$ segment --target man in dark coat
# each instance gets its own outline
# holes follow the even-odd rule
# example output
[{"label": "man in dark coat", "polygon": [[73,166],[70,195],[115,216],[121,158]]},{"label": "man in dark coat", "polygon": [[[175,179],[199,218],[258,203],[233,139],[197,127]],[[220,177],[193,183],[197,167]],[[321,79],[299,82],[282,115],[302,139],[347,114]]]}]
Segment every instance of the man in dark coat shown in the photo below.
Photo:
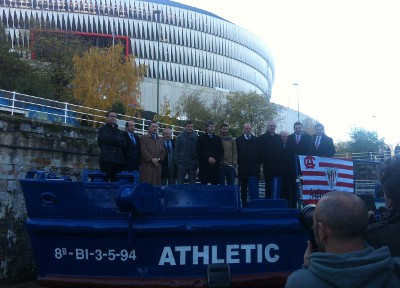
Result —
[{"label": "man in dark coat", "polygon": [[319,123],[315,125],[315,133],[312,138],[311,149],[311,155],[315,156],[324,157],[333,157],[336,152],[335,145],[334,147],[333,139],[327,136],[324,131],[324,126]]},{"label": "man in dark coat", "polygon": [[106,115],[106,122],[103,126],[99,128],[97,139],[98,144],[100,149],[99,164],[101,172],[106,174],[105,182],[113,182],[117,180],[115,175],[123,171],[125,161],[123,153],[123,150],[126,146],[126,142],[122,131],[118,129],[117,120],[117,113],[113,111],[109,111]]},{"label": "man in dark coat", "polygon": [[303,131],[303,126],[301,122],[295,122],[293,127],[294,133],[290,134],[287,139],[287,156],[289,161],[288,164],[288,179],[284,179],[288,181],[285,185],[288,190],[283,193],[285,197],[289,202],[290,207],[296,207],[297,199],[297,184],[296,179],[298,175],[296,172],[296,163],[298,160],[298,155],[311,155],[312,138],[310,135]]},{"label": "man in dark coat", "polygon": [[238,176],[240,187],[242,205],[244,208],[247,204],[248,192],[248,177],[256,177],[259,181],[260,172],[260,168],[261,162],[259,153],[258,148],[258,138],[251,133],[252,127],[250,123],[244,124],[243,134],[236,139],[236,144],[238,156]]},{"label": "man in dark coat", "polygon": [[267,125],[267,132],[263,134],[259,137],[259,149],[263,165],[263,171],[265,182],[265,197],[268,199],[272,198],[272,183],[273,177],[282,177],[282,169],[280,161],[282,160],[283,146],[282,139],[280,135],[275,133],[276,127],[276,123],[273,121],[269,121]]},{"label": "man in dark coat", "polygon": [[215,123],[213,121],[209,121],[206,126],[206,133],[198,137],[196,145],[196,153],[198,158],[199,168],[199,177],[202,184],[206,184],[210,183],[213,185],[218,185],[219,181],[219,170],[220,162],[223,156],[223,147],[221,139],[219,136],[214,134],[215,127]]},{"label": "man in dark coat", "polygon": [[176,169],[174,161],[174,155],[175,141],[172,137],[172,133],[171,129],[167,128],[166,127],[163,131],[163,138],[164,146],[166,151],[166,155],[163,162],[162,163],[162,167],[161,182],[163,186],[168,185],[172,185],[176,184]]},{"label": "man in dark coat", "polygon": [[127,144],[124,150],[125,164],[124,170],[128,171],[132,171],[136,170],[139,171],[140,163],[140,142],[139,137],[135,132],[134,134],[135,128],[135,124],[134,120],[128,120],[125,125],[125,129],[124,136]]}]

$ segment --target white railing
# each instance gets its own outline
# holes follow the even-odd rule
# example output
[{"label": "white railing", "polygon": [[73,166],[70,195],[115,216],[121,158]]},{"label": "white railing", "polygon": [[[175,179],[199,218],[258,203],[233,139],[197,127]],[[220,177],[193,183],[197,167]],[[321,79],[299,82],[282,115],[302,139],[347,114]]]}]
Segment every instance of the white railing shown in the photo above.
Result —
[{"label": "white railing", "polygon": [[[74,126],[99,126],[104,123],[106,111],[72,104],[33,96],[4,90],[0,90],[0,112],[2,111],[14,115],[19,115],[35,119],[39,119],[44,121],[55,122],[73,125]],[[118,125],[124,130],[126,121],[132,119],[135,121],[136,127],[136,132],[140,134],[145,134],[147,131],[147,123],[148,119],[134,117],[127,115],[122,115],[118,114]],[[175,136],[183,130],[183,127],[164,123],[159,123],[160,133],[167,127],[172,130],[172,135]]]},{"label": "white railing", "polygon": [[382,153],[380,152],[373,152],[353,153],[339,154],[335,154],[334,158],[338,158],[351,159],[355,161],[359,161],[378,162],[383,162],[387,159],[392,157],[391,153],[386,151]]}]

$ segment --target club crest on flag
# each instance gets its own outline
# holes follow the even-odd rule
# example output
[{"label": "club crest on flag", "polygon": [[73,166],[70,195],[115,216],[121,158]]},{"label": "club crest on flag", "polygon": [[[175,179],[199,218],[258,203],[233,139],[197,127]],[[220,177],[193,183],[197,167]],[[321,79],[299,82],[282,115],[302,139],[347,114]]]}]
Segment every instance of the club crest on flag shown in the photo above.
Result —
[{"label": "club crest on flag", "polygon": [[338,170],[335,168],[329,168],[331,169],[326,169],[325,174],[329,187],[333,190],[335,187],[337,182],[338,176]]}]

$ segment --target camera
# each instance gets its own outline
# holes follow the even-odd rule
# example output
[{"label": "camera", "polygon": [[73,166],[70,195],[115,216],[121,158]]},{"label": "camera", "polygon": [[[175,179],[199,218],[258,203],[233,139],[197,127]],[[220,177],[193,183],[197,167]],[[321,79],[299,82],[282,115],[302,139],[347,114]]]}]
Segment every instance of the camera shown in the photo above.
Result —
[{"label": "camera", "polygon": [[305,206],[304,206],[300,212],[299,217],[299,221],[300,223],[304,228],[310,232],[310,239],[309,239],[312,245],[314,251],[318,251],[318,247],[315,240],[315,237],[313,229],[313,214],[315,210],[316,206],[315,204],[309,204]]}]

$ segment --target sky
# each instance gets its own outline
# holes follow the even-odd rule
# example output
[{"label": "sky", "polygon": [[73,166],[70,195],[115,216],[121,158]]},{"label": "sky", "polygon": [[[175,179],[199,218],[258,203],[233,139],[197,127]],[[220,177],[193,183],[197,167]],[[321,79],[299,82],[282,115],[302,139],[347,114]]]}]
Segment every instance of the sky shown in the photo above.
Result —
[{"label": "sky", "polygon": [[[349,140],[349,134],[352,128],[360,128],[377,132],[379,138],[383,138],[388,145],[400,143],[400,134],[396,131],[400,108],[399,98],[400,94],[400,0],[394,0],[255,0],[176,0],[174,1],[209,11],[249,31],[262,39],[272,52],[275,65],[275,79],[272,91],[271,101],[296,110],[299,101],[300,112],[304,113],[324,124],[326,134],[333,138],[335,142]],[[292,83],[298,83],[297,87]]]}]

